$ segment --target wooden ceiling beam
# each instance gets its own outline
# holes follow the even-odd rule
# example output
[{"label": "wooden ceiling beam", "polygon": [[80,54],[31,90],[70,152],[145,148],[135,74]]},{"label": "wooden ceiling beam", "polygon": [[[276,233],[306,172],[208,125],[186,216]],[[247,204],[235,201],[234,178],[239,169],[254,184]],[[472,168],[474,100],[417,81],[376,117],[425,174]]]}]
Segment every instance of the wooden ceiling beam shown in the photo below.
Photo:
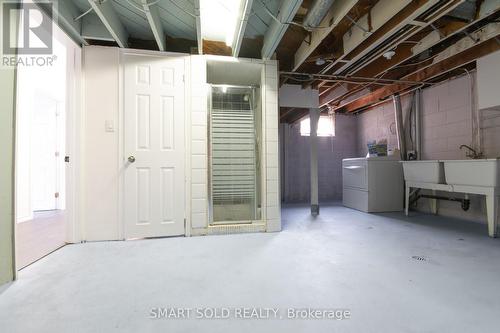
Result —
[{"label": "wooden ceiling beam", "polygon": [[[489,3],[497,0],[486,0],[481,5],[482,7],[486,6],[490,9],[478,10],[481,14],[473,21],[467,24],[463,22],[450,21],[439,27],[439,32],[435,31],[425,35],[423,38],[418,38],[419,43],[415,45],[401,43],[396,50],[396,55],[390,60],[380,57],[369,63],[371,66],[365,66],[352,75],[356,75],[370,77],[377,77],[381,75],[385,77],[398,78],[401,76],[391,76],[390,74],[399,67],[411,68],[412,62],[415,62],[415,66],[423,62],[418,60],[420,55],[424,52],[451,40],[455,39],[459,36],[464,34],[468,30],[473,30],[491,20],[495,19],[500,13],[500,6],[494,7]],[[324,106],[331,103],[335,104],[352,95],[362,90],[363,87],[356,88],[348,92],[344,92],[342,95],[330,93],[335,89],[339,87],[337,86],[320,91],[320,105]],[[427,63],[432,63],[431,57]]]},{"label": "wooden ceiling beam", "polygon": [[261,55],[263,59],[270,59],[274,53],[276,49],[287,29],[289,25],[287,22],[291,22],[292,21],[302,2],[302,0],[283,0],[276,19],[272,21],[265,34],[263,46],[261,51]]},{"label": "wooden ceiling beam", "polygon": [[124,48],[128,47],[128,39],[129,35],[122,23],[112,4],[112,1],[98,2],[91,0],[87,0],[92,7],[95,12],[99,17],[103,23],[115,40],[120,47]]},{"label": "wooden ceiling beam", "polygon": [[[424,81],[428,81],[454,69],[465,65],[500,49],[500,44],[497,40],[498,33],[486,40],[476,45],[459,52],[418,71],[404,77],[405,80]],[[378,89],[372,93],[340,106],[335,110],[339,112],[353,112],[360,109],[379,102],[396,93],[403,91],[412,87],[412,85],[406,84],[395,84]]]},{"label": "wooden ceiling beam", "polygon": [[161,51],[165,51],[166,35],[164,31],[163,27],[159,13],[158,7],[154,4],[150,4],[150,0],[141,0],[142,5],[147,19],[152,31],[159,49]]},{"label": "wooden ceiling beam", "polygon": [[200,4],[200,0],[194,0],[195,15],[196,35],[197,44],[198,50],[198,54],[203,54],[203,40],[201,34],[201,23]]},{"label": "wooden ceiling beam", "polygon": [[243,0],[242,7],[240,13],[239,23],[237,24],[237,28],[234,40],[232,47],[232,57],[238,57],[245,32],[248,20],[251,13],[252,5],[254,0]]}]

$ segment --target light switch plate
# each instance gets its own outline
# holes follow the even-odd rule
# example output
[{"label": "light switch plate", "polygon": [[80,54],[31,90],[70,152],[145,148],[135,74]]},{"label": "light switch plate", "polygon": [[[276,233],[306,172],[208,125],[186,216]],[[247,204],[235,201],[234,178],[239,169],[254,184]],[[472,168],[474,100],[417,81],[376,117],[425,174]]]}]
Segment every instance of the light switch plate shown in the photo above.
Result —
[{"label": "light switch plate", "polygon": [[114,122],[111,120],[106,120],[105,123],[105,131],[108,132],[114,132],[115,130],[114,126]]}]

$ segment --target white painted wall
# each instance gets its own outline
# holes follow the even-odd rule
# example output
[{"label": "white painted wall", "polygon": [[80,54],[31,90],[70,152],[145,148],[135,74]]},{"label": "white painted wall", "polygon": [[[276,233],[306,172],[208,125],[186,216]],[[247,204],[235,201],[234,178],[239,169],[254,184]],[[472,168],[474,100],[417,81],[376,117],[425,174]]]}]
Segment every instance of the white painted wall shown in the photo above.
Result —
[{"label": "white painted wall", "polygon": [[191,56],[190,81],[191,87],[190,91],[191,117],[191,138],[190,142],[191,148],[190,157],[191,169],[191,185],[190,187],[191,195],[190,205],[191,229],[205,229],[208,225],[208,160],[207,149],[208,145],[207,126],[207,110],[208,106],[207,99],[209,89],[207,83],[207,71],[206,58],[202,56]]},{"label": "white painted wall", "polygon": [[[0,163],[0,263],[0,285],[13,280],[15,276],[14,265],[14,208],[13,204],[14,200],[14,150],[15,144],[14,140],[15,136],[14,131],[15,107],[15,82],[16,72],[15,68],[2,68],[0,71]],[[0,0],[0,7],[6,1]]]},{"label": "white painted wall", "polygon": [[[120,192],[121,163],[119,162],[121,133],[120,104],[120,49],[116,48],[91,46],[84,48],[84,95],[83,127],[82,194],[81,218],[82,222],[82,239],[90,241],[122,239]],[[188,227],[186,234],[205,234],[208,228],[208,207],[207,104],[206,61],[215,57],[185,55],[189,58],[185,78],[188,84],[186,103],[189,111],[188,124],[191,133],[187,137],[186,151],[187,157],[187,184],[186,223]],[[281,229],[278,166],[278,85],[276,61],[266,61],[238,59],[237,61],[261,65],[261,84],[263,88],[263,153],[265,189],[263,216],[267,231],[277,231]],[[105,121],[112,121],[115,126],[115,132],[105,132]]]},{"label": "white painted wall", "polygon": [[497,51],[482,58],[477,61],[478,98],[478,103],[479,109],[500,108],[500,95],[498,92],[498,81],[500,77],[500,51]]},{"label": "white painted wall", "polygon": [[265,169],[265,178],[266,182],[265,187],[265,211],[262,217],[266,219],[266,231],[271,232],[281,231],[280,179],[279,178],[280,174],[279,170],[280,166],[279,147],[278,139],[279,135],[278,125],[279,121],[278,90],[278,66],[277,61],[269,60],[265,62],[264,74],[262,79],[263,117],[263,127],[265,150],[265,157],[263,160],[263,165]]},{"label": "white painted wall", "polygon": [[14,184],[13,173],[14,163],[13,159],[14,145],[14,125],[15,103],[15,69],[0,69],[0,76],[0,110],[0,185],[0,225],[0,285],[14,279],[13,246],[13,236],[14,232],[13,227],[14,212],[13,205],[13,193]]},{"label": "white painted wall", "polygon": [[500,51],[482,58],[477,61],[477,78],[478,100],[478,107],[480,110],[481,141],[483,150],[487,156],[496,157],[500,157],[500,95],[499,91],[500,69]]},{"label": "white painted wall", "polygon": [[[118,160],[119,137],[121,129],[119,125],[119,68],[120,52],[118,48],[106,47],[84,47],[83,57],[84,79],[84,121],[82,135],[83,148],[82,171],[82,208],[81,212],[82,230],[82,239],[90,241],[103,240],[115,240],[120,239],[119,210],[119,198],[118,194],[120,171]],[[110,121],[114,123],[116,128],[114,132],[105,132],[105,121]]]}]

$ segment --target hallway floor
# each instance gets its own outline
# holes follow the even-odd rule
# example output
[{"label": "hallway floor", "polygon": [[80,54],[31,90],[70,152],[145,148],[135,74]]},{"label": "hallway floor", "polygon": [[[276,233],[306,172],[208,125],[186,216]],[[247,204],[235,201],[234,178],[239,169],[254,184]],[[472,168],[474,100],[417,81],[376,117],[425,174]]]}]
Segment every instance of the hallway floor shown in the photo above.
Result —
[{"label": "hallway floor", "polygon": [[55,210],[50,211],[45,211],[35,212],[32,220],[27,221],[16,224],[16,239],[17,253],[16,262],[18,270],[29,265],[55,250],[65,245],[66,236],[65,221],[65,211]]},{"label": "hallway floor", "polygon": [[[303,332],[497,332],[500,325],[500,239],[488,239],[485,225],[452,219],[416,214],[409,219],[398,213],[370,215],[335,205],[321,206],[321,215],[315,220],[310,217],[308,206],[288,206],[283,209],[284,232],[269,234],[249,234],[111,242],[98,242],[66,246],[21,271],[17,281],[0,289],[0,327],[3,332]],[[150,319],[151,311],[159,307],[216,308],[253,307],[278,308],[281,319],[195,319]],[[287,319],[287,308],[349,309],[352,318],[343,320],[319,319]]]}]

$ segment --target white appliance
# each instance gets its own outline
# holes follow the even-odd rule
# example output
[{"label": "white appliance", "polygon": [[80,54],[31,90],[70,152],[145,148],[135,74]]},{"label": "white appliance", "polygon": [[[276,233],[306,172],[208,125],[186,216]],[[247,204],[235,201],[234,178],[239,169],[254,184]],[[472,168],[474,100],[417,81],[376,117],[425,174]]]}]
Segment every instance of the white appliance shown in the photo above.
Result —
[{"label": "white appliance", "polygon": [[402,211],[404,206],[404,182],[402,165],[396,157],[389,156],[387,157],[369,157],[361,158],[343,159],[343,202],[344,206],[367,212],[379,212]]}]

